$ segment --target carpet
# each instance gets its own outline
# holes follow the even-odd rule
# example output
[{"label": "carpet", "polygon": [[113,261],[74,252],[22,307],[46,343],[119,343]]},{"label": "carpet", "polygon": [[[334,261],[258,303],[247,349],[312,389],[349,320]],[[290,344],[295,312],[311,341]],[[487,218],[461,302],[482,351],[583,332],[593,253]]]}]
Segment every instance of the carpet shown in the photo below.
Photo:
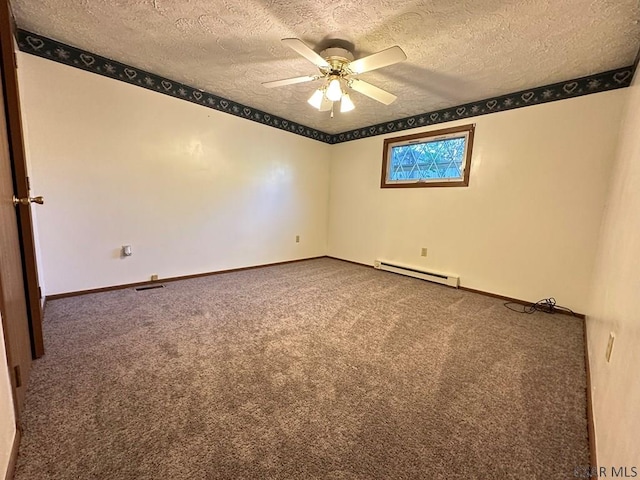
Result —
[{"label": "carpet", "polygon": [[500,300],[329,258],[325,258],[167,283],[166,288],[140,291],[128,289],[55,300],[47,303],[44,324],[46,355],[35,362],[22,421],[23,434],[15,480],[38,479],[350,479],[569,479],[577,466],[589,464],[586,412],[583,326],[580,318],[540,313],[525,315],[507,310]]}]

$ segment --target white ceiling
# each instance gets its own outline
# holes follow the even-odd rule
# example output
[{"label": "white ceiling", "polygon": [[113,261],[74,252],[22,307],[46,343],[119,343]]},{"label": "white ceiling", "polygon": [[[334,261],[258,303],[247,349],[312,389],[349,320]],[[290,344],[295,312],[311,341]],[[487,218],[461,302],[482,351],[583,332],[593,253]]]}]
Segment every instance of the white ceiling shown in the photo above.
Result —
[{"label": "white ceiling", "polygon": [[[639,0],[431,0],[403,2],[396,0],[79,0],[11,0],[18,27],[186,84],[331,134],[630,65],[634,60],[640,45]],[[264,88],[260,82],[317,73],[313,65],[279,42],[281,38],[299,37],[318,52],[332,44],[331,38],[352,43],[356,58],[399,44],[407,54],[409,60],[359,77],[398,96],[397,101],[387,107],[354,91],[352,95],[356,110],[330,118],[328,112],[318,112],[305,102],[318,84],[306,83],[271,89]]]}]

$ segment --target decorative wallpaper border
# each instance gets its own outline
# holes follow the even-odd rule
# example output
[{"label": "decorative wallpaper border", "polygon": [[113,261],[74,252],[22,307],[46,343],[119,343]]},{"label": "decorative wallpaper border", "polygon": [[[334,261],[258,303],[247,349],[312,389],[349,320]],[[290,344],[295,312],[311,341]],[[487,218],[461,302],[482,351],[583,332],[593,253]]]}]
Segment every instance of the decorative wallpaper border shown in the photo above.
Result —
[{"label": "decorative wallpaper border", "polygon": [[432,112],[425,113],[335,134],[326,133],[290,120],[285,119],[190,86],[65,44],[34,33],[19,29],[17,41],[21,51],[118,80],[223,112],[326,143],[334,144],[426,126],[489,114],[627,87],[631,84],[635,67],[629,66],[575,79],[490,98]]},{"label": "decorative wallpaper border", "polygon": [[634,69],[633,65],[576,79],[512,93],[465,104],[432,112],[420,114],[392,121],[386,122],[333,135],[329,143],[338,143],[420,127],[458,120],[540,104],[621,88],[629,86],[632,80]]},{"label": "decorative wallpaper border", "polygon": [[17,41],[21,51],[127,83],[236,116],[330,144],[332,135],[278,116],[270,114],[216,95],[107,58],[65,44],[34,33],[18,29]]}]

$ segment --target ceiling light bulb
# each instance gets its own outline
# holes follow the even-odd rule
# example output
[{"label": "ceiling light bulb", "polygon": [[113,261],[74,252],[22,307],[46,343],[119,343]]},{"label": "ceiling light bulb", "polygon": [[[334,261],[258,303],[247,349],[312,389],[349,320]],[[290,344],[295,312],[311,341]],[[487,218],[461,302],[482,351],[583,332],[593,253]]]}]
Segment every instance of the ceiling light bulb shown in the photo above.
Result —
[{"label": "ceiling light bulb", "polygon": [[328,100],[335,101],[339,101],[342,96],[342,91],[340,81],[338,78],[333,78],[329,83],[326,92],[326,96]]},{"label": "ceiling light bulb", "polygon": [[356,107],[355,106],[350,98],[349,94],[345,93],[342,97],[341,101],[340,112],[343,113],[348,112],[354,109]]},{"label": "ceiling light bulb", "polygon": [[308,99],[308,103],[314,107],[314,108],[319,109],[322,103],[323,97],[323,92],[320,88],[313,93],[313,95]]}]

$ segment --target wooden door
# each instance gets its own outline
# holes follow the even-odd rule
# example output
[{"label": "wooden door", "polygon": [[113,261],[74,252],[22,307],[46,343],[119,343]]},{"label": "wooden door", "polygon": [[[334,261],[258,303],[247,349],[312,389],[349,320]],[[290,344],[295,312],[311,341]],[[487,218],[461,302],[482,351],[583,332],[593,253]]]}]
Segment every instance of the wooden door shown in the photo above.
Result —
[{"label": "wooden door", "polygon": [[[6,116],[6,120],[14,188],[16,196],[20,198],[28,198],[30,194],[30,187],[27,172],[16,68],[15,43],[15,28],[8,0],[0,0],[0,37],[3,90]],[[42,308],[35,253],[35,242],[32,224],[31,205],[19,205],[17,211],[18,229],[20,237],[20,244],[22,255],[22,265],[25,282],[27,312],[33,358],[38,358],[44,354],[44,347],[42,333]]]},{"label": "wooden door", "polygon": [[0,309],[5,342],[17,414],[21,413],[31,368],[31,360],[44,354],[42,334],[42,312],[35,257],[35,244],[32,226],[31,207],[28,203],[15,206],[13,200],[14,196],[28,199],[30,195],[21,119],[14,49],[14,26],[8,0],[0,0],[0,199]]},{"label": "wooden door", "polygon": [[4,97],[0,96],[0,105],[2,112],[0,116],[0,309],[2,313],[2,321],[12,384],[15,392],[16,406],[19,414],[22,407],[31,366],[32,356],[26,301],[25,286],[22,268],[22,258],[16,209],[13,203],[14,188],[6,118]]}]

